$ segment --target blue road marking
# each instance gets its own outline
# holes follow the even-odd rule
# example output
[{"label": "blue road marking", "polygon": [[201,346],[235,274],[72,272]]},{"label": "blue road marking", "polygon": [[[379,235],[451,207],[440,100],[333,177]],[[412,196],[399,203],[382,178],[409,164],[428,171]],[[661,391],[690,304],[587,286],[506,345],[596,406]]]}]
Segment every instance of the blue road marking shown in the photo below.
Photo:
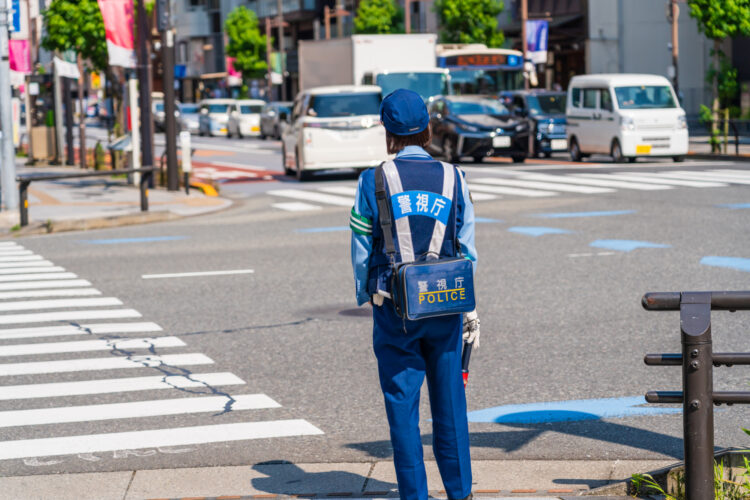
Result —
[{"label": "blue road marking", "polygon": [[310,233],[331,232],[346,231],[350,230],[349,226],[335,226],[331,227],[306,228],[294,230],[295,232],[304,233]]},{"label": "blue road marking", "polygon": [[589,244],[589,246],[597,248],[602,248],[624,252],[628,252],[640,248],[670,248],[671,245],[648,242],[644,241],[630,240],[625,240],[607,239],[605,240],[597,240]]},{"label": "blue road marking", "polygon": [[469,422],[524,424],[594,420],[668,414],[681,414],[683,409],[679,408],[656,406],[643,406],[646,402],[644,396],[633,396],[631,397],[608,398],[506,405],[469,412],[468,417]]},{"label": "blue road marking", "polygon": [[475,222],[478,223],[501,223],[504,221],[497,219],[488,218],[482,217],[475,217]]},{"label": "blue road marking", "polygon": [[701,259],[700,263],[704,265],[734,269],[747,272],[750,272],[750,259],[733,257],[707,256]]},{"label": "blue road marking", "polygon": [[124,238],[104,239],[84,240],[81,242],[88,244],[104,244],[102,245],[113,244],[138,243],[152,242],[173,241],[187,239],[187,236],[159,236],[157,237],[142,237]]},{"label": "blue road marking", "polygon": [[536,237],[549,234],[569,234],[573,232],[568,230],[557,228],[535,226],[525,227],[518,226],[508,228],[508,231],[527,235]]},{"label": "blue road marking", "polygon": [[735,204],[721,204],[715,206],[722,208],[737,209],[746,209],[750,208],[750,203],[737,203]]},{"label": "blue road marking", "polygon": [[636,213],[636,210],[619,210],[617,211],[601,211],[579,212],[555,213],[548,213],[534,214],[533,217],[544,218],[567,218],[590,217],[612,216]]}]

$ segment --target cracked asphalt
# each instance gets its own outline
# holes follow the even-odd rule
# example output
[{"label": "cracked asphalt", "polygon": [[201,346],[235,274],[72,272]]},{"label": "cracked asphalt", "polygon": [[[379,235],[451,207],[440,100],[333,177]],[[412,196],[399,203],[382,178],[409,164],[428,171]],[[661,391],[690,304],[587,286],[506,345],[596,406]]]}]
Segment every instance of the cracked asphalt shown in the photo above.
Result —
[{"label": "cracked asphalt", "polygon": [[[200,353],[214,361],[214,365],[180,366],[142,361],[147,368],[2,377],[2,386],[154,375],[191,377],[202,372],[232,372],[247,384],[233,387],[176,387],[171,391],[123,393],[8,401],[0,401],[0,411],[212,395],[228,398],[221,412],[0,428],[0,441],[284,419],[305,419],[325,434],[0,461],[1,475],[16,475],[250,464],[273,461],[305,462],[360,462],[391,457],[388,433],[372,350],[370,310],[355,306],[349,258],[349,234],[345,231],[302,233],[297,230],[346,226],[349,209],[334,207],[299,213],[278,211],[263,191],[276,183],[231,186],[240,202],[222,213],[150,225],[24,238],[19,243],[92,283],[106,297],[116,297],[164,329],[157,334],[90,335],[108,341],[124,338],[175,336],[187,344],[182,347],[120,350],[113,344],[111,357]],[[750,185],[733,187],[642,192],[620,190],[604,195],[564,195],[551,199],[501,199],[477,203],[477,215],[490,220],[477,226],[479,312],[482,322],[482,346],[473,356],[468,396],[470,411],[508,404],[642,395],[649,390],[679,390],[680,374],[676,367],[646,367],[641,359],[648,352],[679,352],[679,320],[676,313],[647,313],[640,308],[640,296],[649,291],[748,289],[748,272],[700,265],[701,257],[714,255],[750,258],[747,211],[720,209],[717,204],[750,202]],[[535,424],[470,423],[474,459],[679,459],[682,455],[680,414]],[[747,351],[748,314],[715,313],[715,350]],[[717,446],[747,446],[748,408],[736,406],[715,412]],[[670,248],[643,248],[631,251],[599,252],[588,244],[602,238],[656,242]],[[715,369],[716,389],[746,389],[750,375],[743,367]],[[282,407],[238,411],[231,409],[236,394],[266,394]],[[620,216],[549,220],[533,218],[540,212],[635,210]],[[253,274],[143,280],[144,274],[253,269]],[[185,236],[180,240],[92,245],[88,239],[147,237]],[[570,232],[534,237],[507,231],[518,226],[553,226]],[[426,457],[430,458],[429,404],[424,396],[421,411]],[[71,359],[71,354],[43,354],[11,362]],[[496,175],[504,167],[487,165],[468,175]],[[75,353],[76,358],[101,358],[101,352]],[[51,339],[23,339],[5,343],[46,343]],[[685,163],[681,169],[709,169]],[[550,172],[562,173],[566,167],[550,167]],[[740,163],[726,168],[749,169]],[[542,165],[527,167],[544,173]]]}]

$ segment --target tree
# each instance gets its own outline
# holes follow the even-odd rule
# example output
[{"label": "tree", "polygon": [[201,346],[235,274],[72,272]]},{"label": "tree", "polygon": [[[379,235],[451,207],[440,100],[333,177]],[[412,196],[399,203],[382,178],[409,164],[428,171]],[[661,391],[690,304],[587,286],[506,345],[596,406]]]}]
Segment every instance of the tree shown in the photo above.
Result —
[{"label": "tree", "polygon": [[445,43],[481,43],[491,47],[500,47],[504,41],[504,34],[497,29],[498,22],[496,17],[503,11],[504,7],[502,0],[436,0],[435,5],[440,27],[440,42]]},{"label": "tree", "polygon": [[72,50],[90,63],[95,70],[102,71],[106,70],[108,61],[105,30],[102,16],[96,0],[52,0],[47,8],[43,13],[45,32],[42,45],[46,50],[63,52],[68,50]]},{"label": "tree", "polygon": [[226,55],[235,58],[234,67],[243,74],[243,79],[258,78],[264,77],[267,69],[266,59],[266,36],[261,34],[258,27],[258,20],[256,14],[241,4],[230,12],[225,23],[225,32],[228,37],[228,43],[226,47]]},{"label": "tree", "polygon": [[403,18],[404,14],[402,8],[398,7],[394,0],[362,0],[357,10],[357,14],[354,20],[354,26],[356,34],[382,34],[403,33],[404,29]]},{"label": "tree", "polygon": [[[750,0],[688,0],[688,5],[690,9],[690,16],[697,20],[699,30],[712,40],[714,45],[712,51],[713,60],[712,65],[707,74],[707,80],[712,84],[712,118],[711,135],[713,139],[718,134],[715,127],[719,115],[720,99],[730,94],[732,88],[736,89],[736,82],[730,84],[731,75],[737,75],[727,65],[725,56],[721,48],[723,39],[739,36],[750,36]],[[717,142],[712,140],[712,147],[716,148]],[[702,115],[706,115],[709,110],[702,110]]]}]

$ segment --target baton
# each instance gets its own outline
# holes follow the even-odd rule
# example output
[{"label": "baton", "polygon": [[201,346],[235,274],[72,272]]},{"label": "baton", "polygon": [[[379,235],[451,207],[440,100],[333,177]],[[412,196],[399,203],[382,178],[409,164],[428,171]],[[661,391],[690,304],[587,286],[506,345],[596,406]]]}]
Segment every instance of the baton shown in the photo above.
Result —
[{"label": "baton", "polygon": [[462,361],[462,373],[464,388],[466,388],[468,382],[469,370],[469,365],[473,344],[464,342],[461,363]]}]

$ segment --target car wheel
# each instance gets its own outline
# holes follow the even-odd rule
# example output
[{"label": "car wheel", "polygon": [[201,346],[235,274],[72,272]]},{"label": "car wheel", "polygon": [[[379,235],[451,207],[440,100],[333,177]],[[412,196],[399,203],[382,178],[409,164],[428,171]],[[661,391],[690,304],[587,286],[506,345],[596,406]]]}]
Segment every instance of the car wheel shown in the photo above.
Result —
[{"label": "car wheel", "polygon": [[274,131],[274,136],[273,136],[276,140],[280,140],[281,138],[281,134],[278,126],[275,126]]},{"label": "car wheel", "polygon": [[614,163],[623,163],[625,160],[619,141],[615,138],[612,143],[610,154],[613,159]]},{"label": "car wheel", "polygon": [[546,152],[542,153],[542,155],[544,158],[549,158],[551,157],[551,153],[550,152]]},{"label": "car wheel", "polygon": [[629,163],[635,163],[637,158],[638,157],[629,157],[627,158]]},{"label": "car wheel", "polygon": [[230,139],[232,138],[232,135],[231,130],[228,126],[227,129],[227,138]]},{"label": "car wheel", "polygon": [[674,156],[673,159],[674,162],[679,163],[683,162],[685,160],[685,156],[681,155],[677,156]]},{"label": "car wheel", "polygon": [[526,157],[525,155],[512,155],[512,159],[513,163],[522,163],[525,161]]},{"label": "car wheel", "polygon": [[484,156],[473,156],[473,161],[476,163],[482,163]]},{"label": "car wheel", "polygon": [[456,149],[455,140],[449,137],[445,137],[443,141],[443,155],[446,160],[453,163],[457,163],[459,160]]},{"label": "car wheel", "polygon": [[578,144],[577,139],[573,138],[570,140],[569,152],[572,162],[581,162],[583,157],[580,148]]},{"label": "car wheel", "polygon": [[281,149],[282,157],[282,165],[285,175],[289,176],[293,176],[294,175],[294,171],[286,166],[286,151],[284,146],[282,143],[282,151]]},{"label": "car wheel", "polygon": [[237,130],[237,138],[239,139],[243,139],[244,137],[241,132],[239,128]]},{"label": "car wheel", "polygon": [[296,152],[295,157],[296,173],[296,177],[299,182],[304,182],[309,180],[310,176],[309,172],[303,170],[300,166],[299,160],[299,156]]}]

